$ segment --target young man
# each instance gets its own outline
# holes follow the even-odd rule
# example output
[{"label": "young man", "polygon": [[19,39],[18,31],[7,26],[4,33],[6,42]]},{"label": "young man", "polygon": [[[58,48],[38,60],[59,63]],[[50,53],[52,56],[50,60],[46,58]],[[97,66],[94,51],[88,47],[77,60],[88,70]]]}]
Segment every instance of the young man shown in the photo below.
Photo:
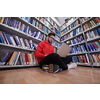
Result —
[{"label": "young man", "polygon": [[51,73],[55,73],[62,69],[63,70],[67,70],[68,69],[77,67],[78,66],[74,63],[70,64],[68,64],[72,62],[72,58],[69,56],[65,57],[67,58],[62,58],[56,53],[55,52],[54,45],[53,47],[52,43],[54,40],[55,34],[53,33],[49,33],[47,37],[47,40],[45,40],[39,43],[37,48],[34,54],[35,54],[35,55],[38,59],[38,63],[40,64],[40,68],[42,68],[42,69]]}]

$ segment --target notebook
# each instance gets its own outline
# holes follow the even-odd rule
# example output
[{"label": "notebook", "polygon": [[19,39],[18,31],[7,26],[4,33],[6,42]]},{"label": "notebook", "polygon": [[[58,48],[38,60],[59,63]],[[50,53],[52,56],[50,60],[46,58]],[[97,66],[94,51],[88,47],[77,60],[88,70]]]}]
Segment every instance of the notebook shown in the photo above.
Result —
[{"label": "notebook", "polygon": [[70,51],[71,49],[72,48],[65,43],[62,43],[62,44],[57,52],[58,55],[59,53],[60,57],[66,57]]}]

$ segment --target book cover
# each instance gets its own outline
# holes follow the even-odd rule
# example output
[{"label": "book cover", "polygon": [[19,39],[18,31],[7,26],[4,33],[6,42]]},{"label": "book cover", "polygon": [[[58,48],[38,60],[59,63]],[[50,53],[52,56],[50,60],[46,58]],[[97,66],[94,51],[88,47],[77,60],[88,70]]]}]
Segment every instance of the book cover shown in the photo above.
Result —
[{"label": "book cover", "polygon": [[97,29],[99,35],[100,37],[100,28]]},{"label": "book cover", "polygon": [[94,45],[92,44],[94,43],[90,43],[91,47],[92,47],[93,51],[96,51],[96,49]]},{"label": "book cover", "polygon": [[20,38],[21,43],[23,48],[25,48],[25,44],[24,43],[23,38]]},{"label": "book cover", "polygon": [[8,63],[13,53],[14,52],[10,52],[10,53],[7,57],[4,62],[6,63],[3,65],[9,65],[9,63]]},{"label": "book cover", "polygon": [[87,63],[87,60],[85,55],[83,55],[83,59],[84,63]]},{"label": "book cover", "polygon": [[[18,52],[17,55],[16,59],[14,63],[14,65],[16,65],[20,56],[20,53],[22,52]],[[22,65],[22,64],[21,63],[21,65]]]},{"label": "book cover", "polygon": [[13,44],[12,42],[9,34],[6,34],[6,36],[8,40],[10,45],[14,45]]},{"label": "book cover", "polygon": [[94,42],[99,46],[97,47],[100,47],[100,43],[98,41]]},{"label": "book cover", "polygon": [[11,35],[10,38],[14,46],[16,46],[16,44],[14,39]]},{"label": "book cover", "polygon": [[94,41],[93,43],[96,49],[100,48],[99,47]]},{"label": "book cover", "polygon": [[88,64],[90,63],[89,59],[89,55],[87,54],[85,54]]},{"label": "book cover", "polygon": [[0,34],[0,43],[4,43],[2,36]]},{"label": "book cover", "polygon": [[93,51],[93,49],[90,44],[90,43],[87,44],[89,51]]},{"label": "book cover", "polygon": [[5,17],[0,17],[0,23],[3,23]]},{"label": "book cover", "polygon": [[17,52],[13,52],[13,53],[8,63],[9,65],[13,65],[13,63],[14,59],[17,54]]},{"label": "book cover", "polygon": [[95,35],[95,36],[99,36],[99,34],[97,30],[98,29],[94,30],[93,31]]},{"label": "book cover", "polygon": [[25,57],[26,65],[29,65],[29,62],[28,55],[29,54],[25,53]]},{"label": "book cover", "polygon": [[9,50],[1,61],[2,63],[5,62],[6,58],[7,59],[11,52]]},{"label": "book cover", "polygon": [[13,35],[13,37],[15,41],[15,43],[18,45],[16,46],[20,46],[20,43],[17,36],[15,35]]}]

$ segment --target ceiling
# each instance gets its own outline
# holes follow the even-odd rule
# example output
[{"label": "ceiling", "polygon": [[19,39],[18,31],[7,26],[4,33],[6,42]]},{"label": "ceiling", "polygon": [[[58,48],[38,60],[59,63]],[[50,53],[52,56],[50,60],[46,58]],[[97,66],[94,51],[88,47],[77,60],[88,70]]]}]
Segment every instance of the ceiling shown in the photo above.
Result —
[{"label": "ceiling", "polygon": [[58,22],[59,22],[60,26],[65,23],[65,19],[71,18],[69,17],[55,17]]}]

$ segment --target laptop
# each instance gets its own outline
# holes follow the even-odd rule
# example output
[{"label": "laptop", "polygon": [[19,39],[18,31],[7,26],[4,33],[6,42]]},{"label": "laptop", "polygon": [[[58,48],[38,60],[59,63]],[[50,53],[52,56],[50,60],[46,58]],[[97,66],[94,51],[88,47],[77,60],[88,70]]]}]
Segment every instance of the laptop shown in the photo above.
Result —
[{"label": "laptop", "polygon": [[58,55],[59,53],[60,57],[66,57],[70,51],[71,49],[72,48],[65,43],[62,43],[62,44],[57,52]]}]

